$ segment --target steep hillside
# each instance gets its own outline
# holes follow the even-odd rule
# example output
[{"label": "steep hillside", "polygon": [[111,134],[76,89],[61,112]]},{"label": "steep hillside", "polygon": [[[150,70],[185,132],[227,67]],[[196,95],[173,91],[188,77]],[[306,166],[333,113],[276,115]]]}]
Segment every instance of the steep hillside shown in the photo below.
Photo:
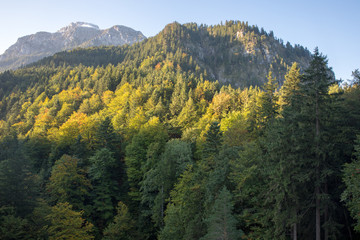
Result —
[{"label": "steep hillside", "polygon": [[[303,69],[308,65],[311,55],[307,50],[299,46],[293,47],[289,44],[283,45],[281,40],[276,40],[272,33],[267,33],[254,26],[249,26],[245,23],[229,21],[225,25],[209,26],[190,24],[181,25],[176,22],[168,25],[156,36],[132,45],[83,48],[61,52],[46,58],[25,68],[0,74],[0,96],[2,100],[0,106],[0,119],[11,119],[12,123],[18,121],[9,116],[17,112],[26,99],[34,99],[43,94],[50,98],[64,90],[81,85],[84,90],[101,94],[107,90],[114,91],[126,82],[140,86],[151,83],[160,84],[164,81],[170,81],[175,84],[177,75],[183,75],[189,83],[195,84],[199,81],[208,80],[224,85],[230,84],[234,87],[262,86],[267,80],[267,76],[270,70],[280,86],[283,81],[286,71],[293,62],[298,62],[298,66]],[[62,32],[69,32],[69,29],[63,29]]]}]

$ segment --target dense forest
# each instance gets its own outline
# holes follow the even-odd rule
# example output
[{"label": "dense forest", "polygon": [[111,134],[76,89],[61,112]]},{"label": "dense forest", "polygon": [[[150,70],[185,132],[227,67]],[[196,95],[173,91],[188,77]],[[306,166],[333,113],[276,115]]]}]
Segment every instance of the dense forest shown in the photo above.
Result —
[{"label": "dense forest", "polygon": [[325,56],[316,49],[312,53],[298,45],[284,44],[272,34],[243,22],[228,21],[224,24],[213,26],[174,23],[167,26],[158,35],[131,46],[80,49],[59,53],[26,67],[0,74],[0,239],[159,239],[164,240],[189,239],[358,239],[360,235],[360,136],[360,71],[354,69],[352,82],[346,84],[336,80]]}]

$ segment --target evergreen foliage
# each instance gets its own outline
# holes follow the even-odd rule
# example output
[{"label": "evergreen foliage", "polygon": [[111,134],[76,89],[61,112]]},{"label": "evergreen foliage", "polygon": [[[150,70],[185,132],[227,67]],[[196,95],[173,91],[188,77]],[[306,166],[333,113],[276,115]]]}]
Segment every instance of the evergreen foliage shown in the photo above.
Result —
[{"label": "evergreen foliage", "polygon": [[241,235],[239,231],[237,231],[236,226],[237,221],[236,220],[232,213],[233,208],[232,204],[231,193],[224,187],[220,192],[215,202],[210,215],[205,221],[208,225],[208,230],[206,235],[200,239],[212,240],[216,240],[220,239],[225,240],[230,240],[240,239]]}]

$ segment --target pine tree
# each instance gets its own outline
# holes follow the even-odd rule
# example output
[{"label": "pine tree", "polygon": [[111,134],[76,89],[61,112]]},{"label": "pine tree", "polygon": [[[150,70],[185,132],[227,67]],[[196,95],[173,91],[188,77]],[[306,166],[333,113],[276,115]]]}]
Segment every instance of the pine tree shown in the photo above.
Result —
[{"label": "pine tree", "polygon": [[114,130],[110,117],[106,117],[101,123],[97,130],[96,135],[96,146],[98,149],[101,148],[106,148],[110,150],[118,157],[121,151],[121,140],[120,136],[115,133]]},{"label": "pine tree", "polygon": [[263,143],[266,154],[263,155],[264,160],[261,165],[265,174],[267,188],[263,194],[266,195],[266,199],[263,203],[264,210],[264,216],[263,221],[272,222],[265,231],[269,238],[280,239],[286,239],[286,235],[292,232],[292,239],[297,239],[298,235],[297,230],[301,221],[301,217],[304,207],[311,203],[306,198],[313,193],[303,186],[309,181],[308,171],[304,170],[302,166],[301,158],[306,157],[301,153],[305,152],[304,145],[301,141],[304,141],[300,132],[297,126],[297,122],[292,122],[293,118],[288,114],[293,114],[296,112],[290,112],[289,108],[285,107],[283,114],[283,118],[278,119],[267,129]]},{"label": "pine tree", "polygon": [[93,188],[92,195],[93,205],[92,203],[93,209],[92,214],[94,219],[96,219],[97,227],[103,229],[107,224],[109,220],[113,217],[115,206],[119,199],[118,193],[119,189],[118,183],[116,180],[116,176],[119,174],[116,172],[117,164],[112,152],[106,148],[102,148],[97,151],[94,156],[90,157],[89,160],[91,164],[89,169],[89,173],[90,179],[92,183]]},{"label": "pine tree", "polygon": [[205,199],[204,177],[201,171],[194,169],[194,165],[189,165],[185,172],[181,176],[178,182],[174,187],[170,195],[170,203],[168,205],[165,213],[164,226],[159,235],[159,240],[175,239],[173,240],[188,239],[200,239],[205,233],[206,227],[203,221],[204,211],[203,203]]},{"label": "pine tree", "polygon": [[[302,98],[304,103],[302,109],[303,114],[308,124],[309,140],[311,139],[312,144],[311,148],[311,155],[308,163],[311,167],[312,179],[314,185],[315,203],[315,215],[316,225],[315,223],[316,240],[321,240],[321,214],[322,210],[327,212],[326,205],[325,207],[321,201],[323,191],[327,195],[326,187],[328,178],[330,173],[326,161],[328,161],[330,149],[328,149],[329,145],[325,138],[328,130],[327,126],[330,120],[329,103],[330,105],[330,97],[328,93],[329,87],[335,83],[334,79],[331,75],[331,70],[327,65],[327,60],[316,48],[310,65],[301,79],[301,92],[303,96]],[[327,216],[325,216],[325,222],[328,221]],[[325,238],[327,234],[325,230]]]},{"label": "pine tree", "polygon": [[359,216],[360,208],[360,188],[359,184],[360,180],[360,136],[358,136],[356,141],[355,146],[354,158],[352,162],[345,164],[343,171],[343,180],[346,187],[341,197],[345,203],[351,215],[355,220],[356,222],[354,226],[354,231],[360,232],[360,214]]},{"label": "pine tree", "polygon": [[264,86],[264,91],[260,97],[260,123],[264,128],[268,122],[273,119],[274,119],[278,111],[278,107],[277,102],[278,98],[275,94],[275,92],[278,86],[276,79],[273,75],[271,71],[269,71],[268,76],[268,81]]},{"label": "pine tree", "polygon": [[29,227],[30,225],[28,221],[27,220],[20,217],[17,217],[15,213],[15,209],[12,207],[1,206],[3,207],[0,207],[0,239],[10,239],[14,239],[18,240],[23,239],[28,239],[32,235],[29,231]]},{"label": "pine tree", "polygon": [[225,185],[220,192],[213,206],[211,213],[205,220],[208,226],[207,234],[201,239],[204,240],[231,240],[240,239],[242,233],[236,229],[236,224],[237,222],[235,218],[232,213],[233,208],[232,199],[231,193],[227,189]]},{"label": "pine tree", "polygon": [[[317,240],[321,239],[321,232],[324,231],[324,238],[328,239],[329,235],[335,232],[334,228],[330,233],[330,229],[337,225],[330,222],[330,208],[332,199],[328,191],[328,182],[336,180],[336,166],[339,159],[339,151],[335,148],[338,144],[335,140],[339,133],[339,129],[335,120],[337,113],[333,104],[335,97],[329,94],[329,87],[335,82],[327,65],[326,57],[322,56],[316,49],[309,67],[300,79],[299,90],[291,90],[288,96],[289,104],[283,108],[283,119],[279,119],[268,133],[266,144],[268,160],[267,167],[270,171],[269,204],[271,200],[279,208],[272,219],[274,223],[275,230],[273,232],[278,234],[275,238],[284,238],[287,230],[292,228],[293,238],[296,239],[297,235],[305,237],[310,236],[297,233],[297,224],[308,224],[310,217],[315,217],[315,227],[307,226],[314,230]],[[308,211],[308,206],[315,205],[314,211]],[[332,140],[327,136],[333,136]],[[324,223],[320,223],[322,218]]]},{"label": "pine tree", "polygon": [[352,84],[358,86],[360,85],[360,73],[359,69],[357,69],[353,71],[352,74],[353,77]]},{"label": "pine tree", "polygon": [[103,236],[104,234],[104,240],[128,240],[132,239],[131,236],[133,233],[135,222],[131,217],[128,208],[124,203],[120,201],[118,204],[117,209],[117,213],[114,218],[113,221],[107,227],[104,231]]},{"label": "pine tree", "polygon": [[206,139],[204,145],[203,151],[203,155],[205,158],[208,157],[214,156],[219,153],[222,143],[222,133],[220,130],[220,126],[218,122],[212,122],[210,126],[208,131],[204,135]]},{"label": "pine tree", "polygon": [[27,157],[24,153],[24,147],[21,141],[16,136],[12,136],[4,139],[1,143],[0,164],[0,206],[10,206],[14,208],[17,215],[23,217],[30,213],[35,206],[35,201],[37,197],[38,193],[36,186],[36,178],[31,172]]},{"label": "pine tree", "polygon": [[273,75],[271,71],[269,71],[267,78],[269,80],[265,83],[263,87],[264,91],[255,96],[255,106],[253,102],[252,106],[254,109],[250,112],[249,116],[250,120],[250,130],[254,131],[258,135],[262,135],[268,124],[272,122],[275,118],[278,112],[278,97],[275,92],[278,86],[276,79]]},{"label": "pine tree", "polygon": [[182,109],[177,119],[178,125],[184,128],[184,129],[190,127],[195,121],[197,117],[196,107],[192,98],[193,97],[189,97],[189,98],[185,105]]},{"label": "pine tree", "polygon": [[192,163],[192,154],[190,144],[174,138],[166,143],[164,151],[161,156],[160,159],[156,165],[144,175],[144,179],[141,184],[142,199],[142,203],[147,205],[151,208],[152,214],[152,219],[157,227],[162,227],[163,225],[164,212],[169,199],[170,193],[181,174],[183,173],[188,165]]},{"label": "pine tree", "polygon": [[281,106],[285,105],[289,105],[292,97],[296,91],[299,91],[300,87],[300,76],[301,78],[300,69],[297,64],[295,61],[285,76],[285,80],[280,90],[280,97],[279,101]]}]

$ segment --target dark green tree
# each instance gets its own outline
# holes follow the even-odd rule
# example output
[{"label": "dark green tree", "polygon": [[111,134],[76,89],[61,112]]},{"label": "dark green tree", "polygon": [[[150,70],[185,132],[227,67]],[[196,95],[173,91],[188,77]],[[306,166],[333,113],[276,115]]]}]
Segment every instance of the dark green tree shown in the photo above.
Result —
[{"label": "dark green tree", "polygon": [[208,131],[207,131],[204,136],[206,139],[203,148],[203,155],[205,158],[213,156],[216,156],[219,152],[222,145],[222,133],[220,130],[220,126],[218,122],[212,122],[210,126]]},{"label": "dark green tree", "polygon": [[269,70],[268,76],[268,80],[265,84],[263,88],[264,90],[261,94],[259,100],[259,110],[258,108],[259,114],[258,113],[259,119],[259,125],[260,129],[264,129],[268,123],[269,122],[273,120],[278,112],[278,97],[275,93],[276,90],[278,86],[276,78],[274,77],[272,72],[270,71]]},{"label": "dark green tree", "polygon": [[90,181],[86,176],[86,172],[78,166],[79,159],[72,157],[68,155],[64,155],[58,160],[57,160],[52,168],[51,175],[48,183],[46,187],[50,195],[50,201],[55,204],[58,202],[67,202],[72,204],[75,210],[85,210],[85,202],[89,196],[89,192],[92,187]]},{"label": "dark green tree", "polygon": [[170,195],[170,202],[168,205],[165,213],[164,226],[159,235],[159,239],[163,240],[170,239],[178,240],[179,239],[193,239],[191,240],[200,239],[206,232],[206,226],[203,220],[204,218],[204,202],[205,198],[204,177],[201,171],[199,171],[195,165],[189,165],[186,171],[181,176],[178,182],[174,187]]},{"label": "dark green tree", "polygon": [[[326,198],[328,193],[327,188],[327,183],[333,172],[331,168],[331,159],[335,157],[331,155],[332,149],[332,145],[327,136],[330,132],[331,127],[331,101],[329,93],[329,87],[336,83],[333,76],[331,70],[327,65],[327,61],[326,57],[319,53],[318,49],[316,48],[311,62],[309,67],[305,72],[301,80],[301,89],[303,104],[301,110],[304,117],[303,121],[307,126],[308,141],[311,140],[310,151],[310,156],[303,160],[307,161],[307,166],[312,167],[309,170],[313,182],[315,198],[315,226],[316,240],[321,240],[321,212],[324,212],[325,224],[329,219],[327,205],[329,205],[321,200]],[[328,235],[328,230],[325,228],[325,239]]]},{"label": "dark green tree", "polygon": [[29,239],[30,236],[31,238],[30,225],[27,219],[22,218],[15,215],[15,209],[12,207],[1,206],[3,207],[0,207],[0,239],[8,240],[15,239],[20,239],[18,240],[25,239]]},{"label": "dark green tree", "polygon": [[301,217],[304,213],[307,206],[311,204],[307,196],[312,196],[312,191],[303,186],[311,179],[308,172],[304,170],[300,159],[306,157],[302,152],[305,152],[304,145],[301,141],[303,140],[297,126],[297,122],[293,122],[289,115],[289,109],[285,107],[282,118],[277,119],[266,131],[263,146],[266,152],[263,156],[264,160],[260,166],[263,168],[264,177],[267,179],[265,192],[266,198],[262,205],[263,210],[263,221],[267,221],[273,223],[267,227],[266,233],[268,238],[285,239],[287,235],[292,234],[292,239],[297,239],[298,235],[297,230],[301,221]]},{"label": "dark green tree", "polygon": [[131,217],[130,213],[127,206],[122,202],[119,202],[117,208],[117,213],[114,218],[113,220],[107,227],[104,231],[103,235],[104,235],[103,239],[106,240],[128,240],[133,239],[132,236],[133,232],[135,228],[135,222]]},{"label": "dark green tree", "polygon": [[152,215],[152,219],[157,227],[162,227],[164,223],[163,224],[164,213],[170,196],[170,192],[180,176],[185,170],[187,166],[192,163],[192,153],[190,144],[177,139],[173,139],[166,143],[164,151],[161,156],[159,162],[145,174],[144,179],[141,184],[142,199],[142,203],[148,205],[151,209]]},{"label": "dark green tree", "polygon": [[119,200],[119,184],[117,181],[116,177],[118,173],[115,171],[118,169],[117,162],[113,156],[113,154],[110,150],[106,148],[102,148],[97,151],[93,156],[89,158],[90,166],[89,170],[89,174],[93,189],[91,196],[93,202],[92,205],[93,209],[92,212],[93,218],[96,222],[96,226],[101,230],[104,229],[107,224],[112,218],[115,212],[115,208],[116,204]]},{"label": "dark green tree", "polygon": [[116,157],[121,157],[121,141],[121,136],[115,133],[114,130],[110,117],[106,117],[101,123],[97,130],[96,135],[95,133],[96,142],[95,147],[98,149],[102,148],[106,148],[113,152],[114,153]]},{"label": "dark green tree", "polygon": [[232,212],[233,211],[232,196],[225,186],[224,186],[217,197],[213,206],[210,214],[205,220],[208,227],[207,234],[200,239],[207,240],[216,240],[220,239],[225,240],[231,240],[240,239],[241,235],[242,235],[241,231],[237,230],[236,227],[237,222]]},{"label": "dark green tree", "polygon": [[359,86],[360,84],[360,73],[359,69],[357,69],[353,71],[352,74],[353,77],[352,84]]},{"label": "dark green tree", "polygon": [[6,138],[2,143],[4,147],[3,157],[5,158],[0,161],[0,206],[4,206],[13,207],[15,210],[16,216],[24,217],[32,212],[33,208],[37,205],[35,201],[38,195],[37,182],[36,176],[31,173],[27,156],[24,153],[24,147],[21,141],[16,137]]},{"label": "dark green tree", "polygon": [[354,225],[354,230],[360,233],[360,214],[359,216],[360,208],[360,188],[359,184],[360,180],[360,136],[358,136],[354,147],[355,149],[353,162],[345,164],[343,172],[343,180],[345,184],[346,188],[342,194],[342,201],[344,201],[352,217],[356,222]]},{"label": "dark green tree", "polygon": [[285,76],[285,80],[280,90],[280,104],[281,106],[285,105],[289,105],[292,97],[296,91],[299,91],[300,87],[300,79],[301,75],[300,73],[300,69],[297,63],[295,61]]},{"label": "dark green tree", "polygon": [[[310,237],[312,231],[318,240],[321,238],[322,231],[326,240],[331,236],[335,237],[338,225],[334,220],[336,214],[331,206],[334,206],[339,193],[334,192],[330,193],[329,184],[335,183],[339,177],[339,163],[344,160],[341,139],[341,129],[337,120],[338,111],[335,104],[336,96],[329,94],[329,87],[336,83],[328,66],[326,58],[316,50],[309,67],[301,78],[299,90],[290,95],[290,104],[284,107],[283,117],[274,122],[273,126],[269,128],[264,145],[266,155],[263,164],[267,178],[270,179],[267,192],[267,201],[264,205],[265,209],[273,205],[275,211],[268,211],[264,215],[264,219],[268,219],[274,223],[269,229],[272,238],[285,239],[286,233],[292,231],[294,240],[299,236],[306,238]],[[312,230],[298,232],[297,225],[302,229],[307,228]],[[315,225],[308,224],[311,218],[315,219]]]}]

